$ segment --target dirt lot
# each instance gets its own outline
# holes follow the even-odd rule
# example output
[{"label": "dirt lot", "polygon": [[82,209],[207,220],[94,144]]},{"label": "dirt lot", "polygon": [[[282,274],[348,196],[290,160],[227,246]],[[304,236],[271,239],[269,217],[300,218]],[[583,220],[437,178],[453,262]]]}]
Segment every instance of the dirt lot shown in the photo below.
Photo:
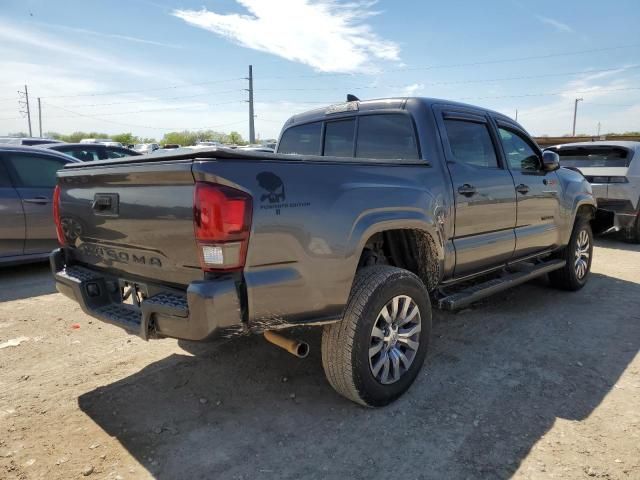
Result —
[{"label": "dirt lot", "polygon": [[318,330],[300,332],[312,344],[312,355],[300,361],[256,337],[209,345],[181,345],[172,339],[147,343],[85,316],[73,302],[55,293],[46,266],[30,266],[0,271],[0,344],[23,337],[19,345],[0,348],[0,478],[160,478],[252,478],[412,478],[640,478],[640,248],[611,240],[601,240],[596,248],[592,279],[583,291],[574,294],[547,289],[544,280],[529,284],[456,314],[436,312],[433,345],[423,372],[407,395],[387,409],[363,409],[336,396],[324,379],[320,363]]}]

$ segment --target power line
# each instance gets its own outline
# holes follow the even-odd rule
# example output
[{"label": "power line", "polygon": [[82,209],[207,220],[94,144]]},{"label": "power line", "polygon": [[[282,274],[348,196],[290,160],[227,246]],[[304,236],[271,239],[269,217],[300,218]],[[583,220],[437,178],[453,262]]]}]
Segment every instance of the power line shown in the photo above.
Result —
[{"label": "power line", "polygon": [[578,90],[562,92],[556,92],[538,93],[514,95],[493,96],[471,97],[461,97],[461,99],[466,100],[498,99],[509,98],[521,98],[532,97],[553,96],[570,95],[584,93],[582,94],[595,93],[606,93],[622,91],[640,90],[640,87],[629,87],[625,88],[610,89],[590,90]]},{"label": "power line", "polygon": [[90,97],[110,95],[116,95],[136,93],[183,88],[221,83],[235,81],[243,80],[242,76],[237,78],[233,78],[221,80],[175,85],[163,87],[124,91],[116,91],[87,94],[62,95],[58,95],[42,97],[40,98],[65,98],[86,97]]},{"label": "power line", "polygon": [[185,126],[175,127],[153,126],[132,124],[116,122],[98,117],[93,115],[89,115],[73,111],[63,107],[55,105],[49,103],[48,106],[65,111],[74,115],[97,120],[121,126],[159,130],[183,130],[187,129],[198,130],[212,129],[244,123],[244,120],[240,121],[217,125],[193,127],[183,127]]},{"label": "power line", "polygon": [[[213,104],[203,103],[196,105],[188,106],[180,105],[171,107],[167,107],[152,109],[146,109],[126,111],[110,112],[100,113],[97,115],[104,116],[113,116],[133,114],[137,113],[154,112],[171,110],[182,109],[187,109],[197,107],[209,107],[226,105],[231,104],[241,103],[245,100],[238,99],[240,100],[235,100]],[[48,106],[52,104],[47,103]],[[54,118],[53,116],[48,118]]]},{"label": "power line", "polygon": [[338,76],[355,76],[394,72],[400,72],[416,70],[425,70],[455,68],[469,66],[475,66],[517,62],[560,57],[588,54],[621,49],[640,47],[640,43],[632,44],[604,47],[592,49],[567,52],[563,52],[544,54],[522,57],[514,57],[502,59],[469,62],[452,64],[446,64],[422,66],[408,66],[389,69],[378,70],[371,73],[347,73],[343,72],[331,73],[321,73],[304,75],[300,75],[295,77],[287,76],[276,76],[260,77],[264,80],[268,79],[307,78]]},{"label": "power line", "polygon": [[219,94],[223,94],[244,91],[241,89],[235,89],[231,90],[228,90],[189,95],[169,97],[165,98],[157,98],[153,99],[119,102],[98,103],[90,104],[75,104],[71,106],[75,108],[80,108],[102,106],[122,105],[129,104],[148,103],[160,101],[174,100],[181,99],[201,97],[210,95],[212,93]]},{"label": "power line", "polygon": [[[547,74],[507,77],[503,77],[487,79],[448,81],[421,83],[424,86],[440,86],[462,84],[485,83],[504,81],[532,79],[552,77],[567,76],[596,73],[602,73],[616,71],[623,69],[627,70],[640,68],[640,64],[628,67],[618,67],[603,69],[595,69],[571,72],[553,73]],[[381,85],[359,86],[331,87],[280,88],[260,88],[259,91],[343,91],[347,89],[360,90],[369,89],[392,88],[407,88],[414,84],[405,84],[403,85]]]}]

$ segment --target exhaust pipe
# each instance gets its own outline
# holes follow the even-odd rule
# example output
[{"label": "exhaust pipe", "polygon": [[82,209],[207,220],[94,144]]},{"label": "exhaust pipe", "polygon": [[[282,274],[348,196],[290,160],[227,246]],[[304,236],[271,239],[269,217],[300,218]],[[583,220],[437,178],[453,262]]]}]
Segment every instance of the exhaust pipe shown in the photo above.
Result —
[{"label": "exhaust pipe", "polygon": [[309,350],[309,345],[305,342],[285,337],[275,332],[275,331],[268,330],[263,333],[265,339],[271,343],[283,349],[299,358],[304,358],[308,356]]}]

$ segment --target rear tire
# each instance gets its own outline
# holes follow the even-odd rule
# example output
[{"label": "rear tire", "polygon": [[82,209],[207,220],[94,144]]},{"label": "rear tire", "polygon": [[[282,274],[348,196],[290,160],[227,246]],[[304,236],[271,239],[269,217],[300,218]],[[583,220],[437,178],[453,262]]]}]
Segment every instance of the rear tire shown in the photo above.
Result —
[{"label": "rear tire", "polygon": [[552,286],[565,290],[572,291],[576,291],[582,288],[586,284],[590,271],[593,253],[593,234],[588,218],[584,217],[578,217],[575,222],[574,228],[568,244],[560,253],[559,258],[566,260],[566,265],[561,269],[549,273],[549,279]]},{"label": "rear tire", "polygon": [[357,273],[342,321],[324,327],[321,350],[323,367],[329,383],[341,395],[364,406],[377,407],[387,405],[403,394],[413,383],[425,359],[431,332],[431,307],[427,291],[422,281],[410,271],[384,265],[364,268]]}]

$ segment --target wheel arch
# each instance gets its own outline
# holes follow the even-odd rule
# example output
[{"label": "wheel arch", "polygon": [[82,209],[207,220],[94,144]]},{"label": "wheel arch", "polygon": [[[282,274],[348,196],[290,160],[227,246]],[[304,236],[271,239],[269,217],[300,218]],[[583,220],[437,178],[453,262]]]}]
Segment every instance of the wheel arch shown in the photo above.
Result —
[{"label": "wheel arch", "polygon": [[405,220],[401,222],[382,222],[374,224],[367,228],[361,238],[356,251],[358,260],[354,268],[354,277],[359,269],[376,264],[385,264],[405,269],[417,275],[424,283],[428,291],[433,291],[441,281],[443,273],[444,257],[444,249],[441,241],[442,233],[435,229],[432,224],[416,221]]}]

